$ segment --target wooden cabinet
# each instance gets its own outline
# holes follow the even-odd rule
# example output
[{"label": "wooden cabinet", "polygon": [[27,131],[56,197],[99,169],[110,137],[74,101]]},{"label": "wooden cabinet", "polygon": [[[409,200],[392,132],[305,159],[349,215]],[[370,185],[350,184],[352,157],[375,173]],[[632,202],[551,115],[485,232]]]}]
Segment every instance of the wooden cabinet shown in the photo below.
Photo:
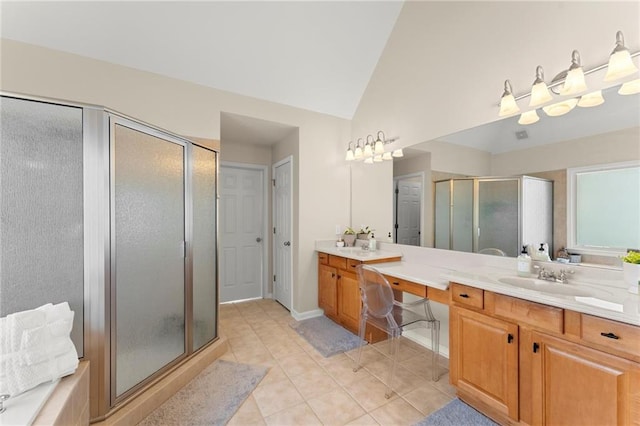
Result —
[{"label": "wooden cabinet", "polygon": [[357,334],[359,329],[359,324],[361,308],[361,301],[358,280],[356,274],[344,271],[340,271],[338,279],[338,292],[337,296],[338,314],[339,321],[344,327]]},{"label": "wooden cabinet", "polygon": [[637,363],[574,343],[533,331],[531,351],[534,352],[531,364],[532,425],[627,425],[640,423],[640,367]]},{"label": "wooden cabinet", "polygon": [[490,292],[451,282],[450,309],[450,379],[462,399],[502,424],[563,425],[640,425],[640,328],[635,326]]},{"label": "wooden cabinet", "polygon": [[450,380],[458,389],[461,396],[477,401],[480,406],[492,409],[494,415],[499,413],[514,420],[518,420],[518,326],[509,322],[498,319],[464,308],[452,306],[450,312]]},{"label": "wooden cabinet", "polygon": [[318,291],[319,307],[324,310],[325,315],[337,322],[338,314],[337,298],[338,286],[338,277],[336,268],[322,264],[319,264]]}]

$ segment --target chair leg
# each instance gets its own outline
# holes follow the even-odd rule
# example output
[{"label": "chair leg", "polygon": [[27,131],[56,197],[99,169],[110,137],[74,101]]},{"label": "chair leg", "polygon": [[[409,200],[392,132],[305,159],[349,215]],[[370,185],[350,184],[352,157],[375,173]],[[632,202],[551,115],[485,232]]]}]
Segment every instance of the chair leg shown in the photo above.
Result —
[{"label": "chair leg", "polygon": [[392,383],[395,373],[396,368],[399,349],[400,337],[398,333],[394,332],[392,335],[390,332],[391,340],[391,350],[392,366],[389,372],[387,383],[387,389],[385,395],[386,398],[389,399],[393,392],[392,387]]},{"label": "chair leg", "polygon": [[357,354],[355,363],[355,367],[353,368],[353,372],[357,372],[361,367],[361,359],[363,347],[365,344],[364,335],[365,337],[366,323],[366,316],[362,315],[360,323],[359,334],[359,343],[360,343]]},{"label": "chair leg", "polygon": [[431,323],[432,354],[432,381],[438,381],[440,376],[439,373],[438,359],[439,357],[439,345],[440,325],[440,321],[436,320]]}]

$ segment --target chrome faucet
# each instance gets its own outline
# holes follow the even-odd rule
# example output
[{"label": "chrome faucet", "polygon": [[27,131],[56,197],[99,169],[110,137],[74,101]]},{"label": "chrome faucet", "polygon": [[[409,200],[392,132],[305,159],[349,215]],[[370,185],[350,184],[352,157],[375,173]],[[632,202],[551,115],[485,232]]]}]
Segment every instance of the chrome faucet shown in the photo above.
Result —
[{"label": "chrome faucet", "polygon": [[533,268],[538,270],[538,279],[557,282],[565,284],[568,283],[568,275],[574,273],[574,270],[562,269],[556,273],[553,271],[547,270],[543,267],[537,265]]}]

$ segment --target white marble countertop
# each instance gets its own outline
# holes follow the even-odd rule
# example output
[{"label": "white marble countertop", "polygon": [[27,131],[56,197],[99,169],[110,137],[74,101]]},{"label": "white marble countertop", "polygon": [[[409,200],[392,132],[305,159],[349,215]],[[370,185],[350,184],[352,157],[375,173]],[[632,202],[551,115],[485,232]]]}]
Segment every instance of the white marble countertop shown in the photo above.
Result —
[{"label": "white marble countertop", "polygon": [[[317,251],[362,261],[377,260],[394,257],[402,257],[401,261],[379,263],[372,265],[384,274],[427,286],[443,290],[447,289],[451,281],[509,296],[635,325],[640,326],[640,295],[629,293],[622,282],[617,276],[605,278],[588,269],[581,269],[574,275],[569,276],[569,283],[565,284],[548,281],[538,281],[533,273],[529,278],[532,289],[516,285],[511,285],[500,280],[518,279],[515,269],[515,259],[494,259],[490,256],[474,255],[466,253],[454,253],[440,250],[383,244],[384,249],[373,252],[364,251],[359,248],[337,248],[324,241],[316,243]],[[394,251],[396,247],[404,252]],[[426,250],[428,255],[421,254]]]}]

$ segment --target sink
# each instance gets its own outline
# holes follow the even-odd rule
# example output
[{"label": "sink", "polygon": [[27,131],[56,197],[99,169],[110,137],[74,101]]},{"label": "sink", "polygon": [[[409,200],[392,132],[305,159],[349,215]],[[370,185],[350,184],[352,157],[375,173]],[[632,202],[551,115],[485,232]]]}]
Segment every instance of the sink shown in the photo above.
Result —
[{"label": "sink", "polygon": [[574,285],[570,284],[556,283],[533,278],[517,277],[504,277],[497,280],[501,283],[513,286],[552,294],[572,296],[593,296],[595,292],[582,288],[578,288]]}]

